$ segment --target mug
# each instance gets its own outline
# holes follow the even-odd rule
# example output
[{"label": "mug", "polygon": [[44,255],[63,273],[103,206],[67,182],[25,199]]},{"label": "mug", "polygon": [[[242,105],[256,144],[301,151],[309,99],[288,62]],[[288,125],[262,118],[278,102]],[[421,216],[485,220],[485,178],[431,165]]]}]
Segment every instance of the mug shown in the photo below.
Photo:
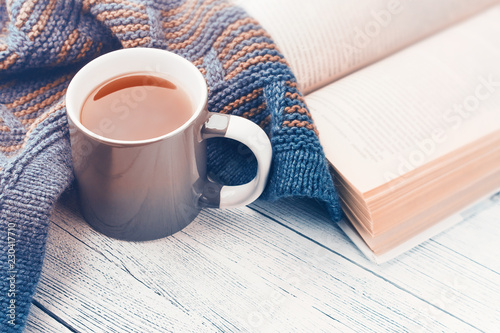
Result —
[{"label": "mug", "polygon": [[[87,222],[96,230],[113,238],[137,241],[157,239],[170,235],[184,228],[195,218],[203,207],[227,208],[247,205],[258,198],[266,185],[272,157],[272,149],[268,137],[261,128],[249,120],[237,116],[208,112],[207,105],[208,90],[205,79],[197,68],[183,57],[164,50],[144,48],[132,48],[114,51],[101,56],[88,63],[75,75],[68,87],[66,97],[66,107],[70,131],[71,149],[82,214]],[[170,78],[186,92],[194,108],[194,113],[188,121],[173,131],[152,139],[132,141],[110,139],[95,133],[83,126],[80,119],[83,105],[88,95],[101,84],[119,76],[138,72]],[[236,140],[248,146],[258,160],[257,176],[249,183],[237,186],[224,186],[206,178],[206,138],[223,137]]]}]

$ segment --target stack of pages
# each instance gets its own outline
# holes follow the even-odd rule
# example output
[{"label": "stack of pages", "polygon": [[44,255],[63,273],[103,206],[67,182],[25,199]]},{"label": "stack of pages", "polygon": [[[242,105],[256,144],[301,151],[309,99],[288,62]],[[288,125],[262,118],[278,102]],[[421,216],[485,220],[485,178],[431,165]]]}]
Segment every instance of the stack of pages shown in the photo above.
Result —
[{"label": "stack of pages", "polygon": [[380,262],[391,258],[440,232],[457,221],[454,214],[500,189],[500,1],[484,0],[444,0],[437,2],[429,0],[360,0],[353,2],[338,0],[310,0],[306,5],[296,0],[246,0],[238,2],[258,19],[275,40],[296,74],[320,134],[320,138],[337,184],[347,219],[340,225],[359,247]]}]

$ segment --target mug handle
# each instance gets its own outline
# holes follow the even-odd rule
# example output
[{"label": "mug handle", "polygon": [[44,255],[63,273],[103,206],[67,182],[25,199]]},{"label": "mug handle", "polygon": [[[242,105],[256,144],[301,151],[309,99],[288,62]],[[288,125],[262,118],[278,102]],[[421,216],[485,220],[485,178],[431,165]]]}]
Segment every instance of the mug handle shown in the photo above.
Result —
[{"label": "mug handle", "polygon": [[257,125],[251,121],[242,117],[231,115],[209,112],[206,120],[201,129],[201,136],[203,140],[218,137],[223,137],[233,139],[246,145],[252,151],[256,158],[258,164],[257,173],[254,179],[247,183],[242,185],[232,186],[223,185],[209,181],[205,184],[200,201],[201,205],[206,207],[225,208],[230,208],[247,205],[256,200],[264,190],[270,170],[272,155],[272,148],[269,139],[264,131]]}]

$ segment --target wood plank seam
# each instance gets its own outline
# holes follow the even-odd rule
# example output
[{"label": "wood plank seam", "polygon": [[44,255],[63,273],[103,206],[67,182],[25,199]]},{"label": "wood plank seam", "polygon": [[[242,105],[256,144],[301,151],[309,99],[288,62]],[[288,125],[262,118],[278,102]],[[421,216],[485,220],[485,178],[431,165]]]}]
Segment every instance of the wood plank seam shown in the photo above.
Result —
[{"label": "wood plank seam", "polygon": [[119,261],[121,265],[119,265],[116,261],[112,260],[109,258],[101,251],[96,248],[92,247],[78,238],[70,232],[59,225],[56,221],[52,220],[51,222],[56,226],[62,230],[73,238],[81,243],[91,250],[97,253],[121,270],[126,273],[149,289],[153,290],[146,284],[130,272],[119,258],[115,256],[112,257],[114,257]]},{"label": "wood plank seam", "polygon": [[38,307],[38,308],[49,316],[72,332],[79,333],[81,332],[77,330],[61,318],[48,309],[39,302],[33,298],[32,302],[32,306],[34,306]]},{"label": "wood plank seam", "polygon": [[498,272],[494,270],[489,267],[485,266],[484,264],[480,263],[473,259],[468,257],[445,245],[436,240],[430,239],[429,242],[433,242],[434,243],[438,246],[440,246],[454,253],[459,256],[460,256],[467,260],[471,261],[471,262],[480,266],[498,275],[500,275],[500,272]]},{"label": "wood plank seam", "polygon": [[435,309],[443,312],[453,317],[474,329],[480,332],[482,331],[471,323],[467,322],[453,314],[443,309],[437,305],[430,302],[422,298],[416,294],[378,274],[374,272],[370,269],[355,261],[354,261],[347,257],[326,246],[295,229],[282,223],[275,218],[265,213],[258,208],[253,205],[250,205],[249,208],[259,213],[272,220],[280,225],[313,242],[331,252],[341,257],[362,269],[387,282],[397,288],[407,293],[424,302]]}]

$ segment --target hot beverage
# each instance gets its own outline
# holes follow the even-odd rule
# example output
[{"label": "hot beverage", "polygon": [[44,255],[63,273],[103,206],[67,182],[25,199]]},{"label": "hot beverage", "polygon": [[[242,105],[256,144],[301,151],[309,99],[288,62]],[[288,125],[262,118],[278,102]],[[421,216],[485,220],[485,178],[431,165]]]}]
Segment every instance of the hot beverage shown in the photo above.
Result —
[{"label": "hot beverage", "polygon": [[150,139],[158,137],[173,131],[188,121],[194,111],[188,96],[179,86],[163,77],[146,73],[131,73],[110,80],[97,87],[87,98],[84,103],[81,114],[81,123],[88,129],[97,134],[110,139],[133,141]]}]

